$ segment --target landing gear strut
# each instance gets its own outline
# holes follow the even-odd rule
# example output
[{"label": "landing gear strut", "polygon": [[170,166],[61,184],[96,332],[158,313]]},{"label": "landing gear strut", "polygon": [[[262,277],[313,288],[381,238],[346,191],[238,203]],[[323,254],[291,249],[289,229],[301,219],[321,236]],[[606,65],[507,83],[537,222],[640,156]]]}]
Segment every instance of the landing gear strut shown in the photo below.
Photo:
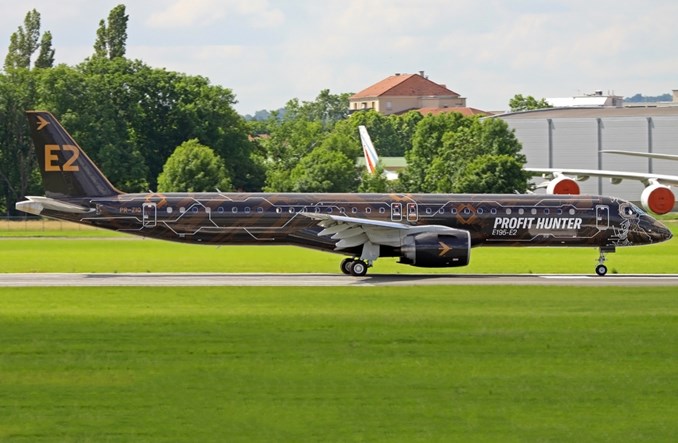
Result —
[{"label": "landing gear strut", "polygon": [[608,270],[604,263],[606,260],[605,253],[608,252],[612,253],[615,252],[615,247],[608,248],[600,247],[600,254],[598,260],[598,264],[595,269],[595,271],[598,276],[605,276]]},{"label": "landing gear strut", "polygon": [[368,264],[364,261],[359,259],[351,258],[347,258],[341,261],[340,268],[342,273],[359,277],[367,274]]}]

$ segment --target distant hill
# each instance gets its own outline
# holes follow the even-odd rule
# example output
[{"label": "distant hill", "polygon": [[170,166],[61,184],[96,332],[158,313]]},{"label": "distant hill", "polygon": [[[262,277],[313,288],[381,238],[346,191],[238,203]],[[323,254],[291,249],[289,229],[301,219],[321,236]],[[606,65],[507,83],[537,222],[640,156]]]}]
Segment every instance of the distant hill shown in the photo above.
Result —
[{"label": "distant hill", "polygon": [[633,103],[659,102],[670,102],[673,98],[672,94],[667,93],[662,95],[656,96],[644,96],[639,93],[631,97],[624,98],[624,102]]}]

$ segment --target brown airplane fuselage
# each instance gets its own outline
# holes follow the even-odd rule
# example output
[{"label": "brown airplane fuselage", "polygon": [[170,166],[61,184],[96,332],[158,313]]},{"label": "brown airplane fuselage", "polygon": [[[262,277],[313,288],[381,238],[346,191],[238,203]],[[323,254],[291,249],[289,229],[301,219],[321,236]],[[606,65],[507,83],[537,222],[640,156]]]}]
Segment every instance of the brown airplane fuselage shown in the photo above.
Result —
[{"label": "brown airplane fuselage", "polygon": [[471,246],[560,246],[601,248],[601,265],[604,252],[612,252],[616,247],[657,243],[671,238],[670,230],[631,203],[617,198],[600,196],[456,194],[339,194],[287,193],[155,193],[133,194],[120,193],[110,184],[50,113],[29,111],[28,116],[46,190],[46,197],[29,197],[28,201],[18,203],[17,208],[27,212],[152,238],[197,244],[289,244],[335,252],[352,257],[342,268],[343,272],[364,275],[362,268],[353,273],[350,268],[357,262],[370,265],[377,257],[400,257],[403,263],[427,267],[462,266],[468,263]]}]

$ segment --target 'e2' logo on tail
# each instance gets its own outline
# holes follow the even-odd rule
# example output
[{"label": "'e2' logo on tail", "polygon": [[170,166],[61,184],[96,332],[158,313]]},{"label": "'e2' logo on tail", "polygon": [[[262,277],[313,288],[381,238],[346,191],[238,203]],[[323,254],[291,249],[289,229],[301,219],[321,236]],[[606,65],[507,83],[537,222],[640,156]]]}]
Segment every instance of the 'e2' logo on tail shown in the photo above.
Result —
[{"label": "'e2' logo on tail", "polygon": [[[53,144],[45,144],[45,171],[50,172],[56,172],[60,171],[69,172],[75,172],[79,171],[79,166],[73,164],[78,159],[80,151],[76,146],[70,145],[65,145],[61,146]],[[54,152],[59,151],[67,151],[71,152],[71,157],[67,159],[62,168],[58,163],[58,155]]]}]

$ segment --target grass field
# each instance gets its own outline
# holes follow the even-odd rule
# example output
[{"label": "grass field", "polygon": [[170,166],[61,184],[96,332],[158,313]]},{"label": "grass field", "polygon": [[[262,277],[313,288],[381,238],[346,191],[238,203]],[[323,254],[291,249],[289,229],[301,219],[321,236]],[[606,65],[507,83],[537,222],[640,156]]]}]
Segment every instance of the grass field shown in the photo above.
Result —
[{"label": "grass field", "polygon": [[427,287],[425,291],[408,288],[45,288],[0,289],[0,441],[464,441],[678,441],[678,346],[678,299],[673,288],[638,288]]},{"label": "grass field", "polygon": [[[24,223],[0,223],[0,272],[256,272],[339,273],[340,255],[289,246],[227,246],[219,247],[182,244],[146,239],[69,223],[53,221],[35,221]],[[397,259],[379,258],[370,273],[550,273],[592,274],[598,257],[597,248],[481,248],[472,249],[470,266],[459,268],[429,269],[397,264]],[[662,244],[639,247],[619,248],[615,254],[608,254],[608,267],[611,273],[678,273],[678,224],[670,222],[675,238]]]},{"label": "grass field", "polygon": [[[340,255],[289,246],[231,246],[217,247],[180,244],[153,240],[137,240],[124,239],[0,239],[0,272],[254,272],[310,272],[339,273]],[[468,267],[435,269],[419,268],[397,264],[397,259],[378,259],[370,273],[565,273],[592,274],[599,254],[595,248],[474,248],[471,252],[471,263]],[[619,248],[616,253],[607,255],[610,272],[627,274],[640,273],[678,273],[678,240],[674,239],[663,244],[640,247]]]}]

